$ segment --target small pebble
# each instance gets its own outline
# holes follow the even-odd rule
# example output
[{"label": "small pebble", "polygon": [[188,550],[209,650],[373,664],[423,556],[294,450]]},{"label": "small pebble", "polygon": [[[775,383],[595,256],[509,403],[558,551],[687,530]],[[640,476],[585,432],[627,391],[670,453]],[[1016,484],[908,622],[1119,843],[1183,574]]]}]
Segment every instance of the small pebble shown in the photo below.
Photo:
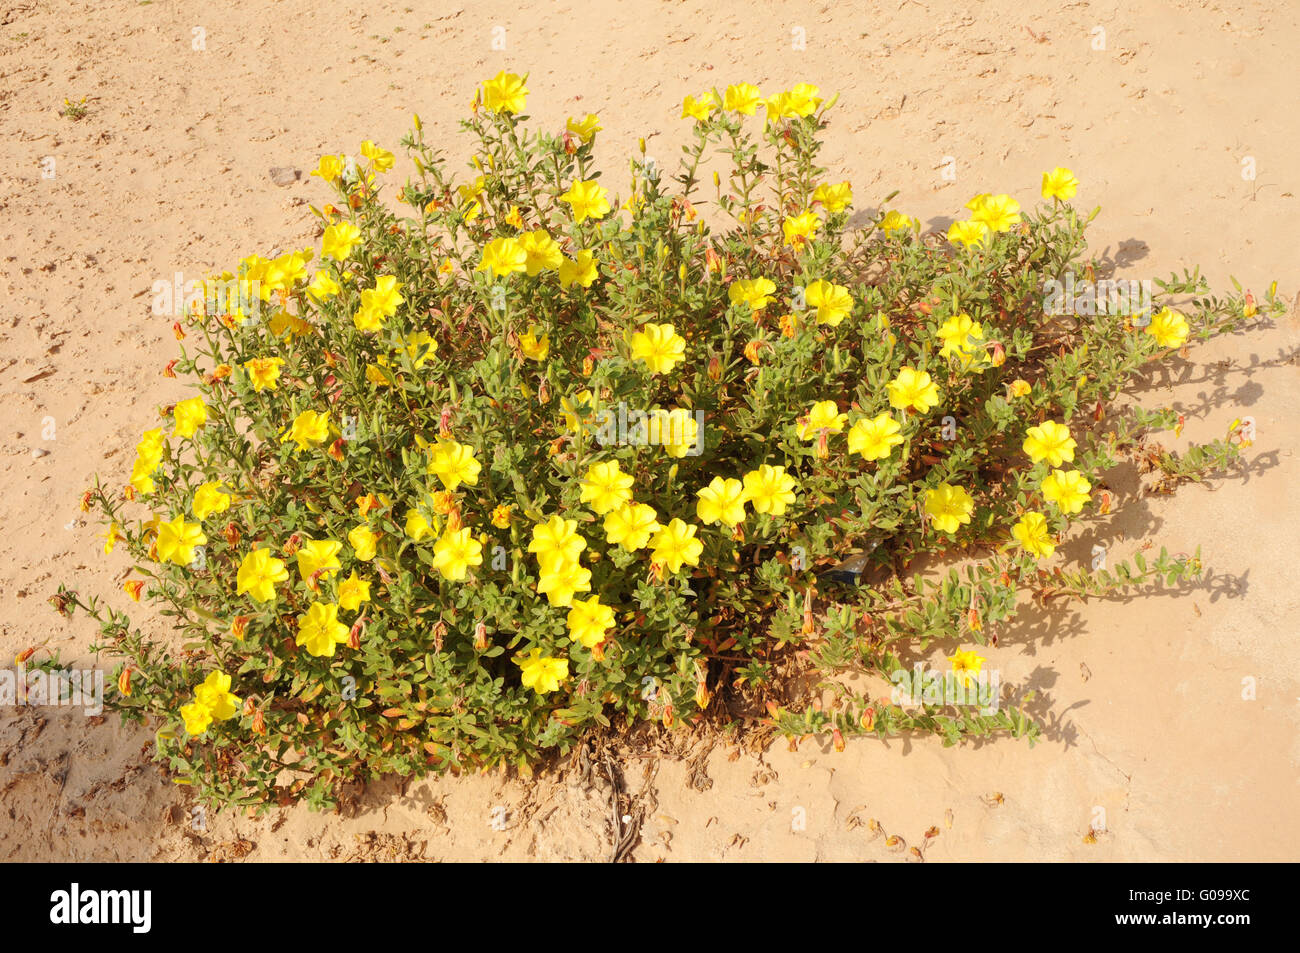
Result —
[{"label": "small pebble", "polygon": [[44,448],[35,448],[31,451],[31,455],[35,460],[49,455],[50,451]]}]

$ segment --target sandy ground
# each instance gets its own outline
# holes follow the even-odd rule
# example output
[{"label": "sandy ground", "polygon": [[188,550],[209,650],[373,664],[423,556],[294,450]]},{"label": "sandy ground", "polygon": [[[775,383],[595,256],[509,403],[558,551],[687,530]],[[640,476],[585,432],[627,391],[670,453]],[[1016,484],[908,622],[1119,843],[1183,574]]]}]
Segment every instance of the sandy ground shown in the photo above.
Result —
[{"label": "sandy ground", "polygon": [[[365,137],[395,149],[414,112],[449,143],[478,82],[502,68],[531,73],[529,113],[554,128],[570,113],[599,112],[606,168],[619,171],[643,134],[657,156],[672,157],[687,137],[679,102],[703,87],[747,80],[771,91],[804,80],[843,94],[822,160],[869,207],[897,188],[893,205],[942,226],[978,191],[1005,191],[1034,202],[1041,170],[1067,164],[1083,182],[1077,204],[1104,206],[1092,242],[1128,277],[1148,278],[1198,263],[1221,286],[1232,273],[1259,294],[1274,277],[1288,297],[1300,286],[1295,247],[1299,174],[1294,58],[1300,32],[1295,2],[887,2],[882,4],[737,2],[368,3],[362,9],[328,0],[173,2],[12,0],[0,15],[0,528],[0,658],[42,641],[69,660],[85,659],[94,624],[60,619],[44,602],[59,582],[116,595],[124,562],[104,555],[76,503],[95,471],[121,482],[155,406],[184,394],[159,371],[175,353],[168,322],[148,313],[152,282],[231,266],[240,255],[312,243],[306,203],[324,200],[321,185],[304,175],[322,151],[354,151]],[[635,758],[621,767],[645,820],[636,860],[901,860],[869,820],[936,860],[1110,860],[1299,859],[1300,602],[1296,589],[1300,321],[1294,313],[1267,329],[1216,340],[1151,378],[1140,399],[1185,411],[1188,427],[1174,447],[1224,434],[1233,417],[1253,415],[1259,434],[1245,470],[1165,498],[1139,497],[1134,473],[1113,474],[1119,510],[1064,548],[1077,561],[1100,535],[1122,557],[1150,540],[1177,553],[1203,544],[1207,579],[1191,588],[1026,615],[1003,631],[992,660],[1007,681],[1037,688],[1046,739],[1034,749],[1010,740],[946,750],[933,740],[853,741],[842,754],[811,738],[793,751],[780,741],[762,759],[721,746],[686,760]],[[338,816],[279,810],[259,819],[200,816],[146,758],[151,734],[60,710],[0,710],[0,857],[15,859],[607,859],[611,842],[607,786],[549,777],[529,782],[492,775],[373,786]],[[280,188],[267,172],[282,165],[303,171],[302,181]],[[59,116],[64,98],[88,100],[80,122]],[[1101,808],[1107,833],[1085,843]]]}]

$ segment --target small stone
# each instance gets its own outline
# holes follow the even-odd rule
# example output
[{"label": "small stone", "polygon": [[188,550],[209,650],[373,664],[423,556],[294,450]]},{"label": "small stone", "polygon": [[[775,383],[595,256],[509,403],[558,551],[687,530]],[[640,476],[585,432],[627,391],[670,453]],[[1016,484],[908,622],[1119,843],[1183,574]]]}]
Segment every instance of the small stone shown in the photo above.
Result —
[{"label": "small stone", "polygon": [[35,460],[49,455],[50,451],[44,448],[35,448],[31,451],[31,455]]},{"label": "small stone", "polygon": [[301,175],[300,171],[290,167],[274,167],[269,170],[270,178],[275,185],[281,187],[287,187],[292,185],[298,181]]}]

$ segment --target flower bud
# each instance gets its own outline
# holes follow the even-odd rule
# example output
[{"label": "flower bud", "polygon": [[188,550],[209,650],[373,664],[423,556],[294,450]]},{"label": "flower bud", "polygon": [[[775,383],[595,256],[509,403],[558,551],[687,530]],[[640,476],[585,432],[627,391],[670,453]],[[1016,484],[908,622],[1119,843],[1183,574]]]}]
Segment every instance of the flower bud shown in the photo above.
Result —
[{"label": "flower bud", "polygon": [[138,602],[140,601],[142,591],[145,584],[143,580],[130,580],[124,583],[123,588],[133,601]]},{"label": "flower bud", "polygon": [[122,674],[117,677],[117,690],[130,698],[131,692],[131,666],[128,665],[123,667]]},{"label": "flower bud", "polygon": [[476,651],[482,651],[486,649],[488,644],[486,632],[486,626],[484,622],[480,621],[475,625],[474,636],[474,647]]}]

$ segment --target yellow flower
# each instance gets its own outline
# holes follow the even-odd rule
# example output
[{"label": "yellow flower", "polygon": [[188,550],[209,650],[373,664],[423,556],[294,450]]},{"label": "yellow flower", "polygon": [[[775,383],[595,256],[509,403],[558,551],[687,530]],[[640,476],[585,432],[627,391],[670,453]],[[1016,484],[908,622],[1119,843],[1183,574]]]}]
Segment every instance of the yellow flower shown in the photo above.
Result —
[{"label": "yellow flower", "polygon": [[887,386],[891,406],[901,409],[912,408],[919,412],[924,413],[937,405],[939,401],[937,385],[932,382],[928,373],[903,366],[895,378]]},{"label": "yellow flower", "polygon": [[279,336],[288,336],[290,339],[310,333],[312,325],[300,317],[281,310],[272,315],[269,325],[272,334]]},{"label": "yellow flower", "polygon": [[158,525],[157,552],[162,561],[170,561],[181,566],[189,566],[194,560],[194,548],[204,544],[208,541],[199,523],[186,523],[182,514],[167,522],[162,522]]},{"label": "yellow flower", "polygon": [[593,251],[583,250],[577,253],[576,257],[572,260],[566,258],[559,266],[559,280],[562,288],[567,288],[576,283],[584,288],[590,287],[599,277]]},{"label": "yellow flower", "polygon": [[538,524],[533,527],[531,541],[527,550],[537,555],[539,563],[553,556],[558,556],[567,561],[575,561],[586,546],[585,540],[577,534],[577,520],[567,520],[557,515],[550,518],[547,522]]},{"label": "yellow flower", "polygon": [[360,308],[353,317],[354,324],[357,329],[364,332],[373,332],[382,329],[385,319],[394,315],[397,309],[406,300],[399,294],[401,286],[395,277],[386,275],[377,277],[374,288],[362,290]]},{"label": "yellow flower", "polygon": [[192,510],[196,518],[200,520],[206,519],[210,514],[225,512],[229,508],[232,498],[229,494],[222,492],[220,481],[209,481],[201,485],[195,492],[192,503]]},{"label": "yellow flower", "polygon": [[165,450],[163,431],[161,427],[145,431],[135,449],[140,459],[155,462],[159,461]]},{"label": "yellow flower", "polygon": [[283,561],[273,557],[268,549],[253,549],[243,558],[237,574],[237,595],[246,593],[254,600],[260,602],[272,601],[275,597],[275,584],[283,582],[290,577]]},{"label": "yellow flower", "polygon": [[193,736],[199,736],[206,732],[213,720],[211,711],[205,706],[196,702],[180,707],[180,713],[184,722],[186,732]]},{"label": "yellow flower", "polygon": [[966,246],[980,243],[988,233],[988,226],[982,222],[973,220],[954,221],[948,229],[947,238],[953,244],[962,244]]},{"label": "yellow flower", "polygon": [[496,506],[493,510],[490,519],[493,526],[499,529],[504,529],[509,527],[512,516],[512,508],[510,505],[502,504]]},{"label": "yellow flower", "polygon": [[343,547],[341,542],[330,540],[306,540],[296,554],[297,565],[302,579],[307,582],[318,570],[323,578],[330,576],[342,566],[337,556]]},{"label": "yellow flower", "polygon": [[594,411],[594,396],[590,390],[583,390],[576,395],[573,402],[567,397],[561,397],[561,412],[567,429],[575,433],[581,433],[583,429],[581,425]]},{"label": "yellow flower", "polygon": [[566,130],[585,144],[591,141],[595,133],[603,128],[599,123],[598,117],[594,114],[589,113],[581,121],[569,116],[566,125]]},{"label": "yellow flower", "polygon": [[800,439],[806,440],[818,438],[823,430],[829,433],[838,433],[842,431],[847,418],[847,413],[840,413],[834,400],[824,400],[813,403],[807,415],[798,419],[797,428]]},{"label": "yellow flower", "polygon": [[805,211],[797,216],[784,219],[782,226],[783,236],[785,243],[798,249],[815,234],[822,223],[816,214],[811,211]]},{"label": "yellow flower", "polygon": [[699,426],[691,412],[683,409],[668,411],[660,409],[654,411],[646,422],[647,438],[648,443],[662,446],[669,455],[676,458],[682,458],[694,449],[699,437]]},{"label": "yellow flower", "polygon": [[946,533],[955,533],[959,526],[970,522],[974,507],[973,500],[969,493],[962,488],[943,482],[937,488],[926,491],[924,507],[926,516],[931,518],[936,528]]},{"label": "yellow flower", "polygon": [[978,202],[978,207],[973,208],[972,220],[984,224],[991,232],[1005,232],[1021,221],[1019,203],[1006,194],[978,196],[972,203]]},{"label": "yellow flower", "polygon": [[1062,201],[1067,201],[1076,195],[1079,183],[1078,179],[1071,170],[1063,167],[1056,167],[1052,171],[1043,173],[1041,191],[1044,199],[1058,199]]},{"label": "yellow flower", "polygon": [[900,434],[900,425],[889,413],[882,413],[872,419],[863,418],[857,421],[848,433],[848,449],[850,453],[858,453],[867,461],[889,458],[893,448],[905,442]]},{"label": "yellow flower", "polygon": [[336,183],[341,177],[345,167],[345,161],[343,155],[324,155],[319,158],[317,169],[312,171],[310,175],[317,176],[331,184]]},{"label": "yellow flower", "polygon": [[837,213],[847,208],[852,202],[852,188],[848,181],[835,184],[823,184],[818,186],[813,195],[813,201],[821,203],[830,213]]},{"label": "yellow flower", "polygon": [[1026,381],[1022,379],[1016,379],[1010,384],[1009,391],[1012,397],[1020,397],[1028,395],[1032,392],[1032,386]]},{"label": "yellow flower", "polygon": [[568,559],[558,553],[553,552],[540,560],[541,570],[537,587],[537,592],[546,596],[551,606],[570,606],[576,593],[590,591],[591,572],[580,565],[576,559]]},{"label": "yellow flower", "polygon": [[719,523],[730,528],[744,521],[746,517],[744,505],[746,499],[742,481],[732,478],[725,479],[719,476],[714,478],[708,486],[698,491],[697,515],[704,524]]},{"label": "yellow flower", "polygon": [[968,314],[960,313],[949,317],[939,329],[937,335],[944,342],[939,355],[945,357],[952,355],[967,356],[980,345],[983,337],[983,331],[980,324],[972,320]]},{"label": "yellow flower", "polygon": [[1077,470],[1065,471],[1055,468],[1042,482],[1041,489],[1045,499],[1056,504],[1061,512],[1068,515],[1080,512],[1089,498],[1091,485]]},{"label": "yellow flower", "polygon": [[285,363],[282,358],[253,358],[243,364],[255,393],[265,390],[275,390],[281,373],[280,369]]},{"label": "yellow flower", "polygon": [[374,558],[376,554],[376,544],[380,536],[365,526],[359,526],[348,532],[348,540],[354,551],[355,558],[362,562],[366,562]]},{"label": "yellow flower", "polygon": [[173,414],[175,422],[174,434],[179,437],[186,438],[192,438],[199,428],[203,426],[207,419],[207,409],[202,398],[196,397],[181,401],[175,405]]},{"label": "yellow flower", "polygon": [[758,469],[745,474],[743,478],[745,499],[752,504],[757,513],[778,516],[784,515],[788,506],[795,501],[795,490],[797,485],[794,479],[787,474],[784,467],[762,464]]},{"label": "yellow flower", "polygon": [[539,331],[537,325],[530,325],[526,333],[520,337],[519,341],[521,353],[527,358],[536,361],[544,361],[549,354],[550,343],[549,336],[544,334],[538,337]]},{"label": "yellow flower", "polygon": [[347,642],[349,637],[349,627],[338,620],[339,605],[313,602],[307,613],[298,617],[298,632],[294,643],[299,646],[305,646],[309,654],[316,657],[333,657],[336,645]]},{"label": "yellow flower", "polygon": [[348,578],[339,583],[338,590],[338,601],[342,609],[354,612],[359,608],[362,603],[370,601],[370,583],[358,577],[354,569]]},{"label": "yellow flower", "polygon": [[356,245],[361,243],[361,232],[356,226],[349,222],[341,222],[329,226],[325,229],[322,238],[322,255],[330,257],[341,262],[347,259]]},{"label": "yellow flower", "polygon": [[680,571],[683,565],[699,566],[699,557],[703,549],[703,543],[695,537],[698,528],[675,517],[668,525],[660,528],[655,534],[652,541],[652,559],[674,574]]},{"label": "yellow flower", "polygon": [[361,142],[360,151],[362,156],[369,160],[376,171],[381,173],[389,171],[394,165],[394,155],[389,151],[378,146],[370,140]]},{"label": "yellow flower", "polygon": [[919,220],[892,209],[884,217],[878,226],[887,233],[915,230],[919,230]]},{"label": "yellow flower", "polygon": [[641,331],[634,334],[631,340],[631,355],[633,359],[644,361],[652,374],[667,373],[677,364],[684,361],[685,339],[678,335],[671,324],[645,324]]},{"label": "yellow flower", "polygon": [[551,693],[558,690],[562,681],[568,678],[568,660],[542,656],[541,648],[534,648],[529,654],[516,656],[515,662],[522,669],[521,681],[524,687],[534,690],[539,695]]},{"label": "yellow flower", "polygon": [[972,650],[965,651],[959,650],[946,659],[951,663],[952,671],[957,674],[964,684],[969,685],[971,680],[981,671],[982,663],[987,660]]},{"label": "yellow flower", "polygon": [[728,86],[724,94],[724,109],[752,117],[762,101],[761,91],[755,86],[748,83],[741,83]]},{"label": "yellow flower", "polygon": [[1049,532],[1045,515],[1035,512],[1026,512],[1012,528],[1012,535],[1026,551],[1038,558],[1048,558],[1054,553],[1056,545]]},{"label": "yellow flower", "polygon": [[524,110],[528,90],[526,86],[526,76],[521,77],[516,74],[501,71],[492,79],[482,83],[482,96],[484,105],[489,112],[519,114]]},{"label": "yellow flower", "polygon": [[1053,467],[1058,467],[1064,462],[1073,462],[1076,443],[1065,425],[1049,420],[1039,425],[1028,428],[1023,450],[1035,464],[1044,459]]},{"label": "yellow flower", "polygon": [[461,444],[453,440],[440,440],[432,452],[428,471],[438,477],[448,491],[454,491],[460,484],[477,485],[481,464],[475,459],[473,447]]},{"label": "yellow flower", "polygon": [[560,247],[547,233],[544,229],[537,229],[520,237],[518,241],[525,254],[525,270],[528,276],[535,276],[544,270],[557,270],[564,260]]},{"label": "yellow flower", "polygon": [[591,509],[598,515],[604,515],[631,501],[633,477],[622,472],[618,460],[593,464],[588,470],[582,482],[580,502],[591,504]]},{"label": "yellow flower", "polygon": [[313,446],[321,443],[329,437],[329,414],[312,411],[303,411],[295,419],[291,427],[281,439],[282,443],[292,440],[300,451],[309,449]]},{"label": "yellow flower", "polygon": [[215,720],[229,720],[237,715],[240,698],[229,691],[231,684],[231,676],[224,672],[214,671],[207,676],[203,683],[195,687],[194,693],[196,702],[209,710]]},{"label": "yellow flower", "polygon": [[852,311],[853,300],[847,288],[820,279],[809,284],[805,292],[805,299],[808,304],[816,308],[817,323],[835,327]]},{"label": "yellow flower", "polygon": [[432,535],[434,531],[424,515],[415,509],[409,509],[407,515],[404,526],[405,533],[414,540],[418,542]]},{"label": "yellow flower", "polygon": [[503,278],[516,272],[528,270],[528,251],[517,238],[494,238],[483,248],[483,255],[474,271],[491,271],[494,278]]},{"label": "yellow flower", "polygon": [[118,522],[112,521],[108,529],[102,535],[105,540],[105,544],[103,550],[106,555],[111,553],[119,540],[125,541],[125,537],[121,533],[122,528]]},{"label": "yellow flower", "polygon": [[759,278],[734,281],[728,288],[728,299],[733,304],[738,304],[742,302],[749,305],[750,309],[755,312],[761,311],[770,301],[770,296],[776,289],[775,284],[767,278]]},{"label": "yellow flower", "polygon": [[621,545],[626,551],[633,552],[643,548],[648,544],[652,535],[658,532],[660,528],[654,509],[648,505],[630,502],[606,514],[603,525],[609,545]]},{"label": "yellow flower", "polygon": [[566,619],[570,639],[590,649],[604,641],[606,633],[615,623],[613,608],[602,604],[598,596],[593,596],[585,600],[574,601]]},{"label": "yellow flower", "polygon": [[1189,327],[1183,315],[1166,307],[1151,316],[1150,323],[1145,332],[1154,339],[1160,348],[1171,348],[1180,347],[1187,339],[1189,335]]},{"label": "yellow flower", "polygon": [[403,337],[401,341],[402,347],[415,369],[420,369],[435,355],[438,345],[436,340],[426,331],[417,331]]},{"label": "yellow flower", "polygon": [[820,90],[817,86],[806,83],[798,83],[788,93],[789,98],[786,105],[792,114],[799,117],[810,116],[823,101],[819,94]]},{"label": "yellow flower", "polygon": [[704,92],[698,98],[688,95],[684,98],[681,118],[693,118],[699,121],[706,121],[717,106],[717,102],[712,92]]},{"label": "yellow flower", "polygon": [[565,193],[559,198],[571,206],[575,222],[580,223],[588,218],[599,219],[610,211],[611,207],[608,201],[608,191],[602,187],[594,180],[575,181]]}]

